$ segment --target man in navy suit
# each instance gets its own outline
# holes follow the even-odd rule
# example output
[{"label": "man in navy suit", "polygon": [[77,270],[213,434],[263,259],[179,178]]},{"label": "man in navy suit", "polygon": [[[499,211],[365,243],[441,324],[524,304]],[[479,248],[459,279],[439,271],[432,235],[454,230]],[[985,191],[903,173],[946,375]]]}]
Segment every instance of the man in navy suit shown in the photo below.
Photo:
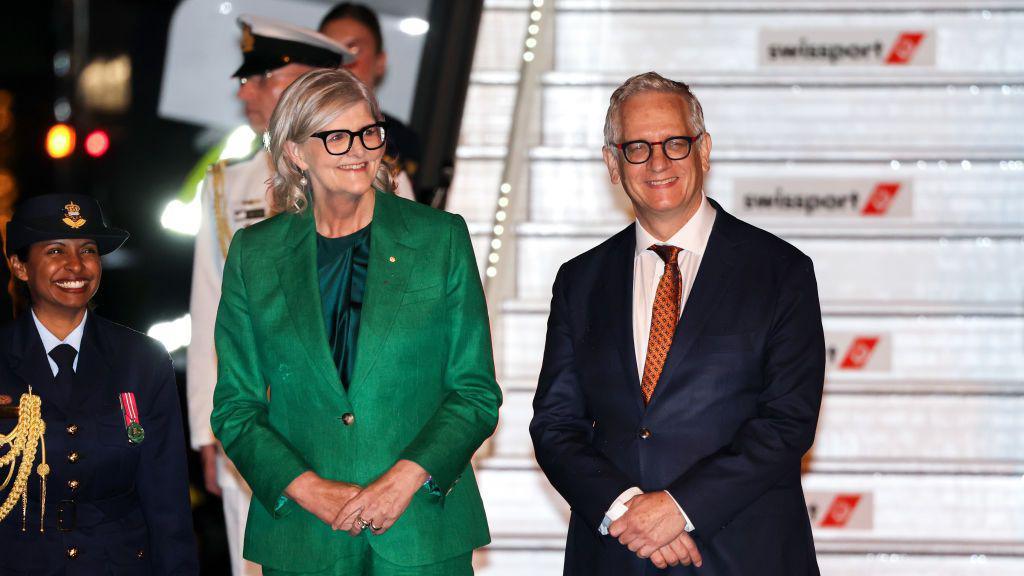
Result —
[{"label": "man in navy suit", "polygon": [[801,457],[813,443],[824,378],[825,349],[816,283],[810,259],[785,241],[732,217],[704,193],[703,180],[710,167],[711,137],[705,130],[702,107],[686,85],[650,72],[629,79],[613,93],[606,119],[604,157],[613,183],[622,185],[633,206],[637,221],[598,246],[562,265],[555,280],[544,357],[530,428],[539,465],[572,508],[564,569],[566,575],[700,574],[707,576],[798,576],[819,574],[800,478]]}]

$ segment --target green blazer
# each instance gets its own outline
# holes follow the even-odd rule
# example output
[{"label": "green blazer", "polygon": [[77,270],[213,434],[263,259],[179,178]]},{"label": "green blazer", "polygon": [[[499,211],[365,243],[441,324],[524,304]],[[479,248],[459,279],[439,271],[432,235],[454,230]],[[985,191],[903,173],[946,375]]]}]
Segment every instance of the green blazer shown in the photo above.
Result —
[{"label": "green blazer", "polygon": [[309,208],[302,216],[285,212],[236,233],[227,256],[215,335],[219,367],[211,424],[224,449],[253,490],[244,545],[244,557],[270,568],[303,572],[318,571],[362,550],[362,543],[344,532],[336,532],[282,494],[288,483],[309,469],[326,478],[367,486],[401,458],[417,462],[431,474],[442,494],[419,490],[401,518],[382,536],[363,534],[378,555],[397,565],[430,565],[488,544],[490,537],[470,458],[495,428],[502,395],[495,379],[488,316],[470,238],[463,218],[377,192],[373,218],[366,294],[359,332],[352,384],[346,392],[330,355],[317,278],[315,225]]}]

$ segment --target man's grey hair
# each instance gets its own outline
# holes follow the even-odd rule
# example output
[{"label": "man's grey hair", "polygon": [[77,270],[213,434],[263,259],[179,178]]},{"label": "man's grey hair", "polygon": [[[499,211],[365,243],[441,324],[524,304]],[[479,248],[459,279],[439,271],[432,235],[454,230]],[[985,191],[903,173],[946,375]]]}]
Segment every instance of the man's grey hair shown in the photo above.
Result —
[{"label": "man's grey hair", "polygon": [[653,92],[675,94],[681,97],[687,105],[688,111],[687,123],[694,135],[704,133],[705,127],[702,106],[687,84],[668,79],[655,72],[651,71],[630,77],[611,94],[604,127],[604,134],[605,146],[614,149],[621,137],[621,107],[627,99],[640,93]]}]

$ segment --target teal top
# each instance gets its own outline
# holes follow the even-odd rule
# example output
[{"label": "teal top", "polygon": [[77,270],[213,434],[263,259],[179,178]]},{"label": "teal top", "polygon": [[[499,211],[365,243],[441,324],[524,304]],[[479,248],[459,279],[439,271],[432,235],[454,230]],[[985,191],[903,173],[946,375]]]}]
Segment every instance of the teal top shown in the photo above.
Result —
[{"label": "teal top", "polygon": [[370,225],[354,233],[336,238],[327,238],[317,233],[317,266],[322,308],[331,354],[344,387],[348,389],[353,372],[359,326],[366,288],[367,272],[370,249]]}]

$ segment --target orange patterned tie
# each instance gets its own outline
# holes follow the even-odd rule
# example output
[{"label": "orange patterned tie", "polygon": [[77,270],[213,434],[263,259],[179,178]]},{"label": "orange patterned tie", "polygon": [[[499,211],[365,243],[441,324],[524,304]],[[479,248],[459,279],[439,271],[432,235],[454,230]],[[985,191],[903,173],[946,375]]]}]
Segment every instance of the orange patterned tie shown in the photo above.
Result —
[{"label": "orange patterned tie", "polygon": [[649,249],[657,253],[665,263],[665,271],[658,284],[653,307],[649,339],[641,385],[641,390],[645,405],[649,403],[662,372],[665,361],[671,345],[680,314],[681,276],[677,261],[680,248],[667,245],[652,245]]}]

